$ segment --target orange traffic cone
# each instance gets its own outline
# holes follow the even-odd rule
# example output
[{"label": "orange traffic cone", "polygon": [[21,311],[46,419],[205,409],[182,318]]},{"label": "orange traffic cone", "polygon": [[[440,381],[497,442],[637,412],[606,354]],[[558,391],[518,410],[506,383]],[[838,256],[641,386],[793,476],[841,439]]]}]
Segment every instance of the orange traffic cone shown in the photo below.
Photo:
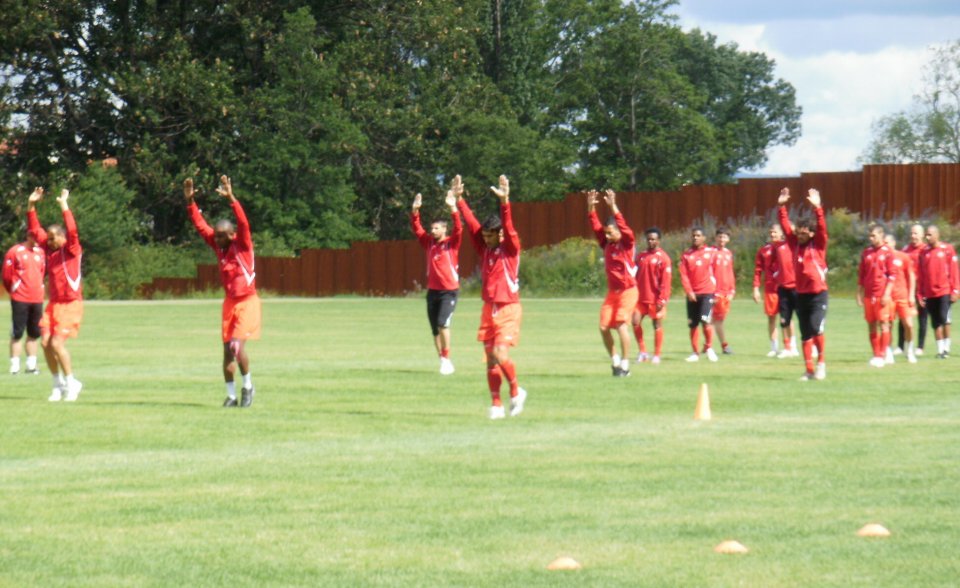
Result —
[{"label": "orange traffic cone", "polygon": [[707,383],[702,383],[699,390],[694,416],[694,420],[711,420],[711,412],[708,388]]}]

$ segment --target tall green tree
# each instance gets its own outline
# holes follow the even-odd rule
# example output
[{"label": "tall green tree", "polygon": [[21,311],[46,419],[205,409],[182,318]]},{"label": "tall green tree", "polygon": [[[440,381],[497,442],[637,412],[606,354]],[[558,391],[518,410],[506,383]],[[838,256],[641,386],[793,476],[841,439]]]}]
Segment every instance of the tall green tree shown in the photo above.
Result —
[{"label": "tall green tree", "polygon": [[960,39],[946,46],[935,49],[932,60],[926,65],[922,90],[915,96],[911,109],[885,116],[874,122],[872,130],[873,136],[860,159],[865,163],[960,162]]}]

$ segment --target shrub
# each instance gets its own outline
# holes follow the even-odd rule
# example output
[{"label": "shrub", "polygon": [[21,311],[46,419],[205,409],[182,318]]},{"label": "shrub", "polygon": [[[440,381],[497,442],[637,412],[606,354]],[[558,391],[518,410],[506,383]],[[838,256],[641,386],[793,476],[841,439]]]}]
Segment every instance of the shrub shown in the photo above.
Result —
[{"label": "shrub", "polygon": [[605,290],[606,279],[604,274],[602,253],[595,241],[578,237],[574,237],[552,246],[536,247],[523,252],[520,265],[520,282],[524,293],[535,296],[592,296],[601,295]]}]

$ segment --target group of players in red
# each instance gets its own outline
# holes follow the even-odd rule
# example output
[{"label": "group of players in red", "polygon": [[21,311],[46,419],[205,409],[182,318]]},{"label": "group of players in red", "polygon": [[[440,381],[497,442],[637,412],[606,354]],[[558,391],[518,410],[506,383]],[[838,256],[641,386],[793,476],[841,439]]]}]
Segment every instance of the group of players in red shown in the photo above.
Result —
[{"label": "group of players in red", "polygon": [[[443,376],[455,372],[450,356],[450,323],[459,295],[459,250],[465,221],[471,242],[480,256],[483,305],[477,339],[484,344],[492,420],[506,417],[500,390],[506,380],[511,417],[522,414],[528,393],[518,383],[516,366],[508,352],[519,340],[522,311],[519,295],[520,240],[512,221],[509,181],[504,175],[491,191],[499,199],[499,211],[480,224],[465,200],[462,179],[456,175],[445,198],[451,221],[435,220],[427,232],[420,221],[421,194],[416,194],[411,211],[411,227],[426,255],[428,317]],[[25,373],[38,374],[35,345],[39,339],[54,382],[49,401],[75,401],[83,386],[73,375],[66,339],[78,336],[83,311],[80,265],[82,252],[66,189],[59,198],[64,224],[41,227],[34,207],[43,197],[42,187],[29,195],[27,240],[11,248],[4,259],[3,282],[11,296],[12,320],[10,373],[20,373],[20,338],[27,332]],[[950,306],[960,295],[960,272],[954,247],[940,240],[937,226],[913,226],[909,244],[900,252],[881,226],[873,227],[859,267],[857,303],[864,307],[873,354],[870,364],[879,367],[892,362],[891,328],[894,317],[900,318],[903,336],[899,346],[913,363],[922,352],[927,315],[934,326],[938,359],[950,355]],[[796,312],[805,366],[803,380],[825,379],[824,327],[828,304],[826,251],[829,236],[818,190],[810,189],[806,198],[814,214],[791,224],[788,213],[789,191],[783,188],[778,199],[778,224],[770,226],[770,241],[756,253],[752,298],[764,305],[770,339],[770,357],[799,356],[791,323]],[[602,224],[598,215],[599,192],[587,192],[588,221],[604,254],[608,291],[601,308],[599,329],[615,377],[630,375],[630,326],[639,345],[638,362],[661,363],[663,324],[671,291],[672,261],[660,246],[661,232],[656,226],[645,230],[647,250],[635,253],[636,238],[617,206],[615,192],[607,189],[602,197],[612,215]],[[215,192],[229,200],[237,223],[222,219],[211,228],[196,204],[192,178],[185,180],[183,189],[190,221],[217,256],[225,297],[222,310],[223,373],[227,394],[223,407],[251,407],[255,395],[245,341],[259,338],[261,317],[250,225],[226,175]],[[707,246],[703,228],[693,227],[690,248],[681,253],[678,263],[686,301],[691,353],[686,362],[720,359],[712,345],[715,331],[724,354],[733,354],[722,326],[735,294],[735,276],[727,229],[716,230],[716,246]],[[652,354],[646,351],[642,320],[649,316],[654,332]],[[914,345],[912,317],[920,315],[919,345]],[[43,276],[48,276],[49,303],[43,311]],[[238,370],[243,382],[238,400],[235,379]],[[784,346],[778,350],[777,316]]]}]

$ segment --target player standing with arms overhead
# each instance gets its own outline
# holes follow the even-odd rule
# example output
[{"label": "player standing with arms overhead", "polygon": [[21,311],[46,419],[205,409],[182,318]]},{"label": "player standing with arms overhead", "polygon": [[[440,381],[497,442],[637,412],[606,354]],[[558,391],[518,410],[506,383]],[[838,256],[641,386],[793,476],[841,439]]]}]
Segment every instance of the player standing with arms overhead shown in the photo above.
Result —
[{"label": "player standing with arms overhead", "polygon": [[638,362],[644,362],[648,357],[644,343],[642,321],[644,317],[649,316],[654,330],[654,352],[650,360],[652,364],[658,365],[661,359],[663,340],[663,323],[666,313],[666,305],[670,298],[672,283],[672,261],[660,246],[661,240],[660,228],[652,227],[645,230],[647,249],[637,254],[636,262],[637,270],[638,304],[633,316],[634,331],[639,348]]},{"label": "player standing with arms overhead", "polygon": [[[36,242],[31,235],[27,234],[25,241],[10,247],[4,258],[2,276],[3,284],[10,297],[12,322],[10,344],[10,373],[15,375],[20,372],[20,356],[24,346],[26,350],[25,374],[38,375],[37,355],[38,341],[41,337],[40,322],[43,311],[44,289],[43,283],[46,266],[46,253]],[[26,332],[25,345],[20,343]]]},{"label": "player standing with arms overhead", "polygon": [[450,331],[451,319],[457,303],[459,290],[459,250],[462,238],[462,224],[457,209],[457,199],[463,190],[461,177],[456,175],[446,195],[445,203],[451,214],[452,230],[448,233],[448,223],[444,220],[436,220],[432,222],[429,234],[422,226],[419,211],[422,204],[422,195],[418,193],[413,202],[411,214],[411,227],[418,241],[426,254],[427,288],[427,313],[436,349],[440,359],[440,374],[447,375],[454,374],[455,368],[449,357],[451,336]]},{"label": "player standing with arms overhead", "polygon": [[[797,223],[795,233],[790,221],[786,205],[790,198],[789,189],[783,188],[778,199],[779,208],[778,213],[780,224],[793,257],[798,305],[797,311],[806,370],[800,380],[825,379],[826,371],[824,350],[825,342],[824,328],[828,305],[827,272],[826,256],[828,239],[827,226],[819,192],[815,189],[808,190],[807,200],[813,209],[815,221],[804,219]],[[818,353],[818,361],[814,368],[813,353],[814,346]]]},{"label": "player standing with arms overhead", "polygon": [[[230,178],[223,174],[216,192],[228,200],[236,218],[236,227],[232,221],[224,219],[217,221],[213,228],[208,225],[194,200],[195,192],[192,178],[184,180],[184,194],[190,219],[197,231],[217,256],[221,280],[225,293],[222,310],[223,373],[227,394],[223,407],[249,407],[253,402],[255,391],[250,370],[250,362],[245,345],[247,341],[259,339],[261,326],[261,303],[256,291],[254,253],[250,225],[243,209],[233,192]],[[235,373],[238,367],[242,378],[241,398],[238,404],[235,385]]]},{"label": "player standing with arms overhead", "polygon": [[527,392],[517,384],[516,366],[509,356],[509,348],[518,343],[522,313],[519,295],[519,258],[521,249],[519,236],[514,228],[509,200],[509,182],[505,175],[500,175],[499,186],[490,188],[500,201],[500,214],[491,216],[481,225],[460,193],[456,204],[466,224],[474,247],[480,256],[483,306],[477,339],[483,343],[487,362],[487,379],[492,402],[489,412],[489,419],[503,419],[505,414],[500,395],[500,388],[504,377],[508,382],[510,394],[511,416],[517,416],[523,411]]},{"label": "player standing with arms overhead", "polygon": [[[758,249],[755,258],[753,285],[753,301],[758,304],[763,298],[764,312],[768,320],[768,332],[770,347],[767,357],[776,357],[778,353],[778,341],[777,324],[779,300],[777,290],[778,263],[777,248],[782,241],[782,231],[778,225],[772,225],[769,230],[769,241]],[[763,295],[760,290],[761,280],[763,284]],[[784,349],[789,347],[786,337]]]},{"label": "player standing with arms overhead", "polygon": [[715,235],[715,242],[714,273],[716,281],[716,288],[712,318],[712,323],[716,333],[720,340],[723,354],[733,354],[725,335],[724,322],[736,293],[736,281],[734,267],[734,254],[726,247],[730,240],[729,230],[725,228],[717,228]]},{"label": "player standing with arms overhead", "polygon": [[62,400],[69,402],[76,401],[82,388],[82,383],[74,377],[71,356],[66,347],[66,339],[78,337],[83,314],[81,262],[82,252],[76,223],[68,204],[69,191],[64,189],[56,200],[60,205],[63,218],[63,226],[54,224],[44,230],[39,223],[35,207],[44,195],[43,188],[37,187],[28,198],[28,232],[46,254],[46,266],[48,274],[49,301],[40,323],[41,333],[41,343],[48,368],[53,378],[53,390],[48,400],[54,402]]},{"label": "player standing with arms overhead", "polygon": [[[602,225],[597,214],[598,193],[594,189],[587,193],[588,218],[598,243],[604,252],[604,266],[607,279],[608,291],[601,308],[599,328],[604,345],[611,359],[613,377],[629,377],[629,353],[630,333],[629,326],[638,298],[635,276],[637,269],[634,264],[635,246],[635,237],[618,208],[614,191],[607,189],[604,195],[604,200],[613,214]],[[619,334],[620,354],[616,353],[613,332]]]},{"label": "player standing with arms overhead", "polygon": [[[894,316],[899,317],[899,321],[903,334],[904,348],[909,363],[916,363],[917,361],[914,350],[912,318],[916,315],[915,301],[916,291],[916,275],[912,260],[908,254],[896,249],[896,241],[893,235],[887,234],[885,238],[885,244],[893,251],[894,281],[891,297],[894,305]],[[886,363],[893,363],[894,359],[892,350],[889,346],[886,351]]]},{"label": "player standing with arms overhead", "polygon": [[686,358],[687,363],[699,361],[699,337],[698,326],[702,324],[705,341],[704,350],[709,360],[714,362],[719,359],[712,347],[713,333],[711,322],[716,284],[713,259],[715,250],[705,244],[706,239],[702,227],[694,227],[691,232],[691,247],[682,253],[679,261],[681,281],[687,300],[687,311],[689,332],[692,354]]},{"label": "player standing with arms overhead", "polygon": [[[919,304],[921,293],[919,278],[920,255],[926,247],[924,227],[920,224],[915,224],[911,226],[909,241],[902,251],[907,254],[910,258],[917,281],[915,291],[916,296],[917,324],[917,334],[914,352],[916,356],[923,355],[928,323],[928,309]],[[899,347],[903,350],[904,329],[901,323],[899,341]]]},{"label": "player standing with arms overhead", "polygon": [[885,232],[882,226],[873,226],[869,233],[870,245],[862,251],[858,274],[857,305],[864,307],[864,316],[867,323],[873,355],[869,363],[871,366],[881,368],[885,365],[885,354],[890,342],[890,325],[892,321],[893,303],[891,296],[895,278],[893,262],[893,252],[885,243]]},{"label": "player standing with arms overhead", "polygon": [[940,240],[939,228],[935,225],[927,226],[925,235],[928,246],[921,253],[918,273],[921,293],[920,304],[927,309],[935,332],[938,353],[936,358],[943,359],[948,358],[950,351],[951,304],[960,296],[960,268],[958,268],[958,258],[953,246]]}]

